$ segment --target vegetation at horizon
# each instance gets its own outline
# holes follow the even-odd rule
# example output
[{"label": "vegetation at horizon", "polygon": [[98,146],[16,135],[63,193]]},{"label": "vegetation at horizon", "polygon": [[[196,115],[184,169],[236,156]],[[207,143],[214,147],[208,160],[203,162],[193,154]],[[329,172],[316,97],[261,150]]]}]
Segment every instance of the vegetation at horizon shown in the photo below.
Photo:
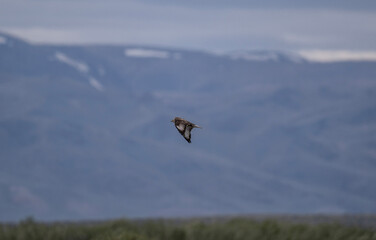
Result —
[{"label": "vegetation at horizon", "polygon": [[194,220],[185,222],[178,222],[162,220],[156,220],[134,221],[122,220],[108,221],[97,223],[42,223],[35,221],[31,217],[16,224],[0,224],[0,239],[3,240],[243,240],[312,240],[376,240],[376,231],[359,227],[347,226],[336,224],[295,224],[272,220],[257,221],[249,219],[235,218],[227,221],[206,223],[198,220]]}]

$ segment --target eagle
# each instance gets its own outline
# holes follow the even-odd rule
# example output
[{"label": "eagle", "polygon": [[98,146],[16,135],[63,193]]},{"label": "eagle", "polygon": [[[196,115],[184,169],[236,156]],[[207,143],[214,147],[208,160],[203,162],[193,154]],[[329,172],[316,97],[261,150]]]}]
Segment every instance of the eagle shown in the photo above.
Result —
[{"label": "eagle", "polygon": [[174,123],[176,128],[179,132],[185,139],[188,143],[191,143],[191,130],[194,128],[203,128],[199,126],[184,119],[179,117],[176,117],[170,121]]}]

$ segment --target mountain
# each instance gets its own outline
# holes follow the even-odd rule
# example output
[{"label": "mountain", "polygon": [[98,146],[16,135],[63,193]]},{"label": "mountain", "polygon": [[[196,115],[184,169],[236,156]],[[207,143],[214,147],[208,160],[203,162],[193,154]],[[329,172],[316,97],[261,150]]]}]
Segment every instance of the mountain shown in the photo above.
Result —
[{"label": "mountain", "polygon": [[[75,46],[35,45],[2,33],[0,39],[0,221],[18,220],[28,215],[43,220],[99,219],[121,217],[155,217],[250,213],[376,213],[376,174],[376,62],[369,61],[326,63],[310,62],[297,55],[275,51],[248,51],[223,54],[145,46],[101,46],[89,45]],[[175,116],[183,117],[203,127],[192,131],[192,144],[188,144],[180,135],[170,121]]]}]

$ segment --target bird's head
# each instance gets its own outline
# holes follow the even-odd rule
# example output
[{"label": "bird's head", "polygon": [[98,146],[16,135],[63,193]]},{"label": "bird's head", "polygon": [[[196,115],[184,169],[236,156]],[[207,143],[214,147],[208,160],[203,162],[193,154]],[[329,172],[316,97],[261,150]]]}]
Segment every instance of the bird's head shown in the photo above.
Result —
[{"label": "bird's head", "polygon": [[171,122],[175,123],[175,117],[172,121],[171,119]]}]

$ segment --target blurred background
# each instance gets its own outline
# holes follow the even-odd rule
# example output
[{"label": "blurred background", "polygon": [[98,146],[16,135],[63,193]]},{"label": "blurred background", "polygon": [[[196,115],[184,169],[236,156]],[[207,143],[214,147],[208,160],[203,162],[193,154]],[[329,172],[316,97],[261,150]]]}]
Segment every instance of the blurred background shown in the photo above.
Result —
[{"label": "blurred background", "polygon": [[[354,1],[297,1],[252,1],[234,0],[180,1],[60,0],[0,0],[0,221],[17,221],[30,215],[39,220],[68,220],[155,217],[175,217],[250,214],[316,214],[376,213],[376,2],[372,0]],[[176,116],[183,117],[203,127],[192,131],[192,144],[187,144],[170,121]]]}]

